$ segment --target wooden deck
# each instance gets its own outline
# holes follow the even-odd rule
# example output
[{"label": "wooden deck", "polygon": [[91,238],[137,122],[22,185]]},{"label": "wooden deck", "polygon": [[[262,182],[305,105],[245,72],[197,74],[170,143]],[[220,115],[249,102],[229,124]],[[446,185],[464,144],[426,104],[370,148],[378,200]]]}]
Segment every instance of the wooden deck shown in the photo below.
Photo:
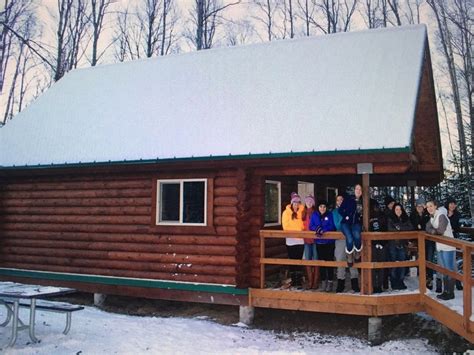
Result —
[{"label": "wooden deck", "polygon": [[[474,284],[472,276],[472,256],[474,249],[474,243],[455,239],[429,235],[422,232],[376,233],[363,233],[363,239],[364,249],[361,262],[355,265],[360,268],[361,286],[361,294],[315,292],[311,290],[293,290],[273,288],[266,288],[266,265],[292,265],[347,266],[346,262],[337,262],[294,260],[279,258],[265,258],[265,239],[272,238],[284,238],[288,236],[299,238],[309,238],[313,237],[313,232],[290,232],[262,230],[260,234],[261,266],[261,288],[250,288],[249,293],[249,305],[257,307],[341,314],[363,315],[371,317],[419,312],[423,311],[469,341],[474,343],[474,323],[472,319],[472,288]],[[402,267],[418,266],[419,270],[419,286],[417,290],[410,292],[372,295],[372,269],[395,267]],[[427,267],[446,274],[463,282],[463,310],[462,315],[426,293],[426,271]],[[374,240],[409,239],[418,240],[418,257],[416,261],[396,262],[373,262],[371,256],[371,245]],[[454,246],[463,254],[463,273],[453,272],[425,260],[425,240],[430,240]],[[339,232],[330,232],[324,237],[330,239],[339,239],[344,238]]]},{"label": "wooden deck", "polygon": [[295,291],[272,289],[250,289],[249,295],[251,305],[258,307],[282,309],[344,314],[372,316],[380,316],[398,314],[419,312],[424,310],[421,298],[418,293],[403,294],[401,295],[371,296],[356,294],[341,294],[307,291]]}]

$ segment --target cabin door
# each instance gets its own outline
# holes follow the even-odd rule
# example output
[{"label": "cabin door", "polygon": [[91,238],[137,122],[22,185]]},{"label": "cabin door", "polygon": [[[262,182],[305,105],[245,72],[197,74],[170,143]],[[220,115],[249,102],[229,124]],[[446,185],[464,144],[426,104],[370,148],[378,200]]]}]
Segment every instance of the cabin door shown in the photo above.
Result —
[{"label": "cabin door", "polygon": [[304,201],[304,198],[309,195],[315,196],[314,195],[314,183],[305,182],[299,181],[298,184],[298,193],[302,200]]}]

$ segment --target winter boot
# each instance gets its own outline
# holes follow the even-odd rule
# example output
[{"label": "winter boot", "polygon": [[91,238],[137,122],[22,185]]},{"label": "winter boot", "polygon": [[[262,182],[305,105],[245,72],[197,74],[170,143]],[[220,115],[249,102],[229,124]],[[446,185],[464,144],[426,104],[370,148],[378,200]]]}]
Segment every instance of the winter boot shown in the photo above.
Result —
[{"label": "winter boot", "polygon": [[360,249],[358,249],[354,247],[355,252],[354,253],[354,261],[355,263],[359,263],[361,261],[361,257],[362,245],[361,245]]},{"label": "winter boot", "polygon": [[442,294],[438,295],[437,296],[438,299],[445,300],[449,300],[454,299],[454,290],[455,280],[448,277],[449,276],[445,276],[443,277],[444,285],[444,291]]},{"label": "winter boot", "polygon": [[345,249],[347,261],[348,267],[352,267],[354,262],[354,249],[350,252],[346,249]]},{"label": "winter boot", "polygon": [[433,288],[433,280],[429,278],[426,281],[426,288],[430,290],[434,289]]},{"label": "winter boot", "polygon": [[301,271],[297,271],[296,273],[295,271],[295,281],[294,286],[296,286],[298,288],[302,288],[303,284],[303,273]]},{"label": "winter boot", "polygon": [[343,279],[339,279],[338,278],[337,283],[336,293],[340,293],[344,292],[345,286],[345,280]]},{"label": "winter boot", "polygon": [[463,290],[463,286],[461,281],[457,280],[455,282],[456,289],[459,290]]},{"label": "winter boot", "polygon": [[318,290],[319,291],[324,292],[326,289],[326,282],[327,284],[326,280],[322,280],[320,284],[320,286]]},{"label": "winter boot", "polygon": [[332,280],[328,280],[326,284],[326,288],[325,291],[328,292],[332,292],[333,290],[333,282]]},{"label": "winter boot", "polygon": [[359,293],[360,291],[358,280],[357,278],[353,278],[352,280],[351,278],[351,285],[352,289],[355,293]]},{"label": "winter boot", "polygon": [[441,293],[443,292],[442,287],[442,279],[440,277],[436,277],[436,293]]}]

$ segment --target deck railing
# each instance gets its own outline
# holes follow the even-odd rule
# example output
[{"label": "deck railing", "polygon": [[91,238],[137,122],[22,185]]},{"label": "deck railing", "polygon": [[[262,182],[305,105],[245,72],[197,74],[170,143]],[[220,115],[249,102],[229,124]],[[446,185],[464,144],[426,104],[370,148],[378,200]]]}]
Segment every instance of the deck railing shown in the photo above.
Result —
[{"label": "deck railing", "polygon": [[[363,248],[361,261],[353,266],[360,269],[361,287],[361,295],[372,295],[372,270],[381,268],[418,267],[419,271],[419,290],[421,301],[425,305],[426,311],[439,321],[460,334],[468,334],[473,337],[474,329],[474,323],[471,319],[472,313],[472,288],[474,281],[472,274],[472,255],[474,251],[474,243],[446,237],[430,235],[423,232],[411,231],[407,232],[362,232],[362,239]],[[341,261],[306,260],[298,260],[283,258],[266,258],[266,239],[303,238],[315,238],[314,232],[293,232],[278,230],[260,230],[260,288],[265,288],[265,265],[292,265],[338,267],[347,267],[347,262]],[[461,315],[435,299],[426,294],[426,268],[432,269],[440,273],[445,274],[463,283],[463,314]],[[389,241],[391,240],[416,240],[418,245],[418,256],[416,260],[389,262],[372,262],[372,244],[376,241]],[[462,274],[449,270],[431,262],[425,260],[425,244],[427,240],[452,246],[462,253],[463,263],[463,269]],[[327,232],[321,237],[325,239],[344,239],[343,233],[337,232]],[[392,297],[398,297],[395,293]]]}]

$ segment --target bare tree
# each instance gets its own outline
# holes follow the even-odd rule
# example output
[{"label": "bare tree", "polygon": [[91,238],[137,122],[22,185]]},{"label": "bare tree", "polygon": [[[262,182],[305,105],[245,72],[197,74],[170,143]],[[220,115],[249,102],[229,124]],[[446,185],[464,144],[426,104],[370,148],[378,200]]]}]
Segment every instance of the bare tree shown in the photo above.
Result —
[{"label": "bare tree", "polygon": [[195,46],[197,50],[208,49],[213,46],[215,33],[218,27],[224,23],[222,14],[226,8],[240,4],[240,0],[234,2],[230,2],[226,4],[222,4],[220,0],[195,0],[193,8],[190,12],[192,22],[194,25],[194,30],[188,30],[188,34],[187,36]]},{"label": "bare tree", "polygon": [[350,30],[351,20],[357,6],[358,0],[322,0],[318,5],[322,12],[325,19],[326,25],[323,31],[327,33],[346,32]]},{"label": "bare tree", "polygon": [[[461,99],[461,93],[458,81],[458,72],[456,66],[454,47],[455,40],[449,24],[448,12],[444,0],[427,0],[427,1],[433,12],[437,21],[439,41],[446,63],[449,78],[451,86],[452,100],[455,111],[458,135],[458,139],[461,156],[461,165],[463,173],[469,182],[466,187],[468,192],[471,215],[474,216],[474,212],[473,179],[470,174],[473,168],[472,166],[473,162],[472,155],[468,154],[465,132]],[[472,72],[467,75],[471,76]]]},{"label": "bare tree", "polygon": [[310,36],[310,31],[313,20],[315,13],[316,8],[314,0],[310,1],[311,0],[298,0],[298,4],[299,12],[303,15],[296,15],[296,16],[301,18],[304,22],[305,26],[305,34],[306,36]]},{"label": "bare tree", "polygon": [[257,10],[258,15],[253,16],[256,20],[264,25],[266,34],[266,38],[268,41],[272,41],[272,39],[276,38],[275,31],[276,25],[275,25],[278,12],[281,11],[282,5],[281,1],[275,0],[254,0],[252,3]]},{"label": "bare tree", "polygon": [[67,70],[67,63],[66,59],[67,53],[67,47],[69,43],[69,38],[67,38],[67,30],[69,25],[71,21],[71,16],[72,8],[74,0],[58,0],[58,20],[56,33],[57,37],[56,58],[55,62],[54,75],[54,81],[58,81],[65,74]]},{"label": "bare tree", "polygon": [[98,44],[100,36],[102,32],[105,17],[107,13],[108,6],[116,0],[90,0],[91,8],[91,13],[92,35],[92,47],[91,66],[95,66],[99,58],[98,49]]},{"label": "bare tree", "polygon": [[405,16],[406,17],[409,24],[419,24],[420,22],[420,13],[421,5],[426,1],[424,0],[406,0],[405,7],[406,5],[407,10]]},{"label": "bare tree", "polygon": [[83,0],[76,0],[75,6],[71,10],[71,19],[68,24],[67,33],[68,44],[64,51],[66,66],[65,68],[66,72],[77,67],[80,60],[84,55],[87,45],[84,40],[89,23],[89,19],[87,13],[87,2]]},{"label": "bare tree", "polygon": [[362,17],[365,22],[367,27],[370,29],[379,27],[378,14],[379,10],[380,2],[379,0],[364,0],[363,3],[361,13]]},{"label": "bare tree", "polygon": [[233,22],[231,21],[226,24],[226,36],[227,44],[231,46],[242,45],[248,43],[251,39],[255,32],[255,30],[252,24],[249,20],[241,20],[243,21]]},{"label": "bare tree", "polygon": [[397,25],[400,26],[402,25],[400,12],[400,8],[398,0],[387,0],[390,7],[394,16],[395,16],[396,22]]},{"label": "bare tree", "polygon": [[21,95],[21,86],[18,90],[18,83],[24,83],[25,79],[26,68],[29,67],[29,62],[31,58],[31,52],[26,44],[28,40],[31,40],[35,32],[34,2],[29,0],[20,0],[13,2],[5,1],[5,5],[1,20],[0,43],[0,102],[2,105],[2,115],[0,119],[0,125],[4,124],[6,120],[11,118],[13,114],[19,111],[17,103],[18,99],[16,95],[19,90]]}]

